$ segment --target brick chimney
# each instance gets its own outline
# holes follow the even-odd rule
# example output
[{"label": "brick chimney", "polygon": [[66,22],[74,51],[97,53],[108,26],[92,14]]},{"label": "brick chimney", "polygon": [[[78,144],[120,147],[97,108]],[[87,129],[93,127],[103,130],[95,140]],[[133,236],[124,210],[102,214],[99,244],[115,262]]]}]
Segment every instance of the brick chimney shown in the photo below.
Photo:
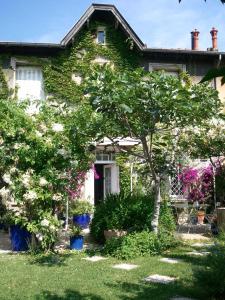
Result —
[{"label": "brick chimney", "polygon": [[199,46],[199,39],[198,37],[200,32],[196,29],[195,30],[191,32],[192,42],[192,50],[198,50]]},{"label": "brick chimney", "polygon": [[212,46],[211,50],[213,51],[217,51],[218,50],[217,37],[218,30],[213,27],[211,31],[210,32],[210,33],[212,37]]}]

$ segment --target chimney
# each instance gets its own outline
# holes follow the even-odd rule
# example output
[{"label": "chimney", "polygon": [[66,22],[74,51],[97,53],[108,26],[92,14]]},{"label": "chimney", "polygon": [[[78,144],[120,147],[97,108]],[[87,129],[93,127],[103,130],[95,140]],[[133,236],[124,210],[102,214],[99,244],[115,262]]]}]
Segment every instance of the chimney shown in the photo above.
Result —
[{"label": "chimney", "polygon": [[212,37],[212,46],[211,50],[214,51],[218,51],[217,38],[217,36],[218,30],[213,27],[211,31],[210,32],[210,33]]},{"label": "chimney", "polygon": [[199,39],[198,37],[200,32],[196,29],[195,30],[191,32],[192,42],[192,50],[198,50],[199,46]]}]

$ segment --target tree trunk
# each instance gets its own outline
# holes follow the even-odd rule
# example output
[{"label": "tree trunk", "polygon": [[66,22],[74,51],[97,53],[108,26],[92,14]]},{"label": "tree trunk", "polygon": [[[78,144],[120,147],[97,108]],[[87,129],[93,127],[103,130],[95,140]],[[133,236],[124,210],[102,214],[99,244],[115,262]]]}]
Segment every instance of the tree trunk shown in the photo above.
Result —
[{"label": "tree trunk", "polygon": [[152,219],[151,224],[152,229],[155,234],[158,234],[159,221],[160,209],[161,200],[160,183],[160,178],[156,178],[158,179],[155,182],[154,199],[154,206],[153,215]]}]

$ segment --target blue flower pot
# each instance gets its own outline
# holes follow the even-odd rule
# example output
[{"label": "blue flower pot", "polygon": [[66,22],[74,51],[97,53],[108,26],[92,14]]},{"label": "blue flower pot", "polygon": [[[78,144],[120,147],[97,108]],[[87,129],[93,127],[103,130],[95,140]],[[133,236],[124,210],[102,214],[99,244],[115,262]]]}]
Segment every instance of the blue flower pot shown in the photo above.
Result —
[{"label": "blue flower pot", "polygon": [[73,223],[80,226],[83,230],[84,229],[88,227],[91,219],[90,214],[84,214],[80,215],[77,215],[73,216]]},{"label": "blue flower pot", "polygon": [[18,225],[14,225],[10,227],[10,235],[12,250],[15,251],[26,251],[29,249],[29,245],[31,240],[31,235],[26,229],[22,228]]},{"label": "blue flower pot", "polygon": [[83,249],[83,245],[84,237],[80,235],[76,236],[70,237],[70,249],[73,250],[81,250]]}]

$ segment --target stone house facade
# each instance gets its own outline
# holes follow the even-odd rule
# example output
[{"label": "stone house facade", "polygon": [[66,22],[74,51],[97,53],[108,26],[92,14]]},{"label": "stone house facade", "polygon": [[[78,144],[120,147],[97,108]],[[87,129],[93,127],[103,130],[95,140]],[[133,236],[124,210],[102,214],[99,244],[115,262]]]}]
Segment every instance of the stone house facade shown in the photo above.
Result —
[{"label": "stone house facade", "polygon": [[[156,70],[163,70],[169,74],[176,76],[179,72],[184,71],[189,73],[193,82],[198,83],[210,68],[221,66],[225,64],[225,53],[218,51],[217,46],[217,30],[213,28],[211,32],[212,40],[212,47],[204,51],[198,49],[198,44],[199,32],[196,30],[191,33],[191,49],[163,49],[149,48],[143,43],[117,9],[114,5],[93,4],[88,9],[74,26],[58,44],[36,43],[0,42],[0,55],[1,67],[7,81],[8,87],[15,93],[16,90],[18,100],[29,99],[36,99],[43,100],[47,99],[48,92],[46,92],[44,76],[42,68],[38,63],[38,59],[45,61],[56,58],[71,49],[84,30],[87,32],[90,31],[94,42],[105,49],[108,47],[107,40],[107,25],[112,28],[115,35],[119,34],[121,37],[118,44],[113,45],[115,54],[118,46],[119,49],[122,43],[126,44],[127,53],[119,59],[125,60],[135,53],[136,60],[135,63],[149,71]],[[96,145],[96,155],[95,168],[100,177],[97,180],[94,175],[94,170],[90,170],[88,174],[85,182],[83,194],[86,199],[93,203],[97,203],[109,193],[118,193],[120,189],[119,178],[119,168],[116,163],[115,158],[115,154],[110,146],[110,142],[106,139]],[[216,79],[211,83],[212,87],[216,88],[222,100],[225,96],[225,87],[220,85],[220,79]],[[107,63],[110,59],[105,55],[96,53],[94,62],[101,64]],[[78,72],[74,72],[69,80],[74,82],[79,86],[82,79]],[[119,141],[126,147],[132,146],[136,141],[123,140]],[[76,56],[82,60],[82,55],[79,51]],[[93,31],[92,23],[99,24]]]}]

